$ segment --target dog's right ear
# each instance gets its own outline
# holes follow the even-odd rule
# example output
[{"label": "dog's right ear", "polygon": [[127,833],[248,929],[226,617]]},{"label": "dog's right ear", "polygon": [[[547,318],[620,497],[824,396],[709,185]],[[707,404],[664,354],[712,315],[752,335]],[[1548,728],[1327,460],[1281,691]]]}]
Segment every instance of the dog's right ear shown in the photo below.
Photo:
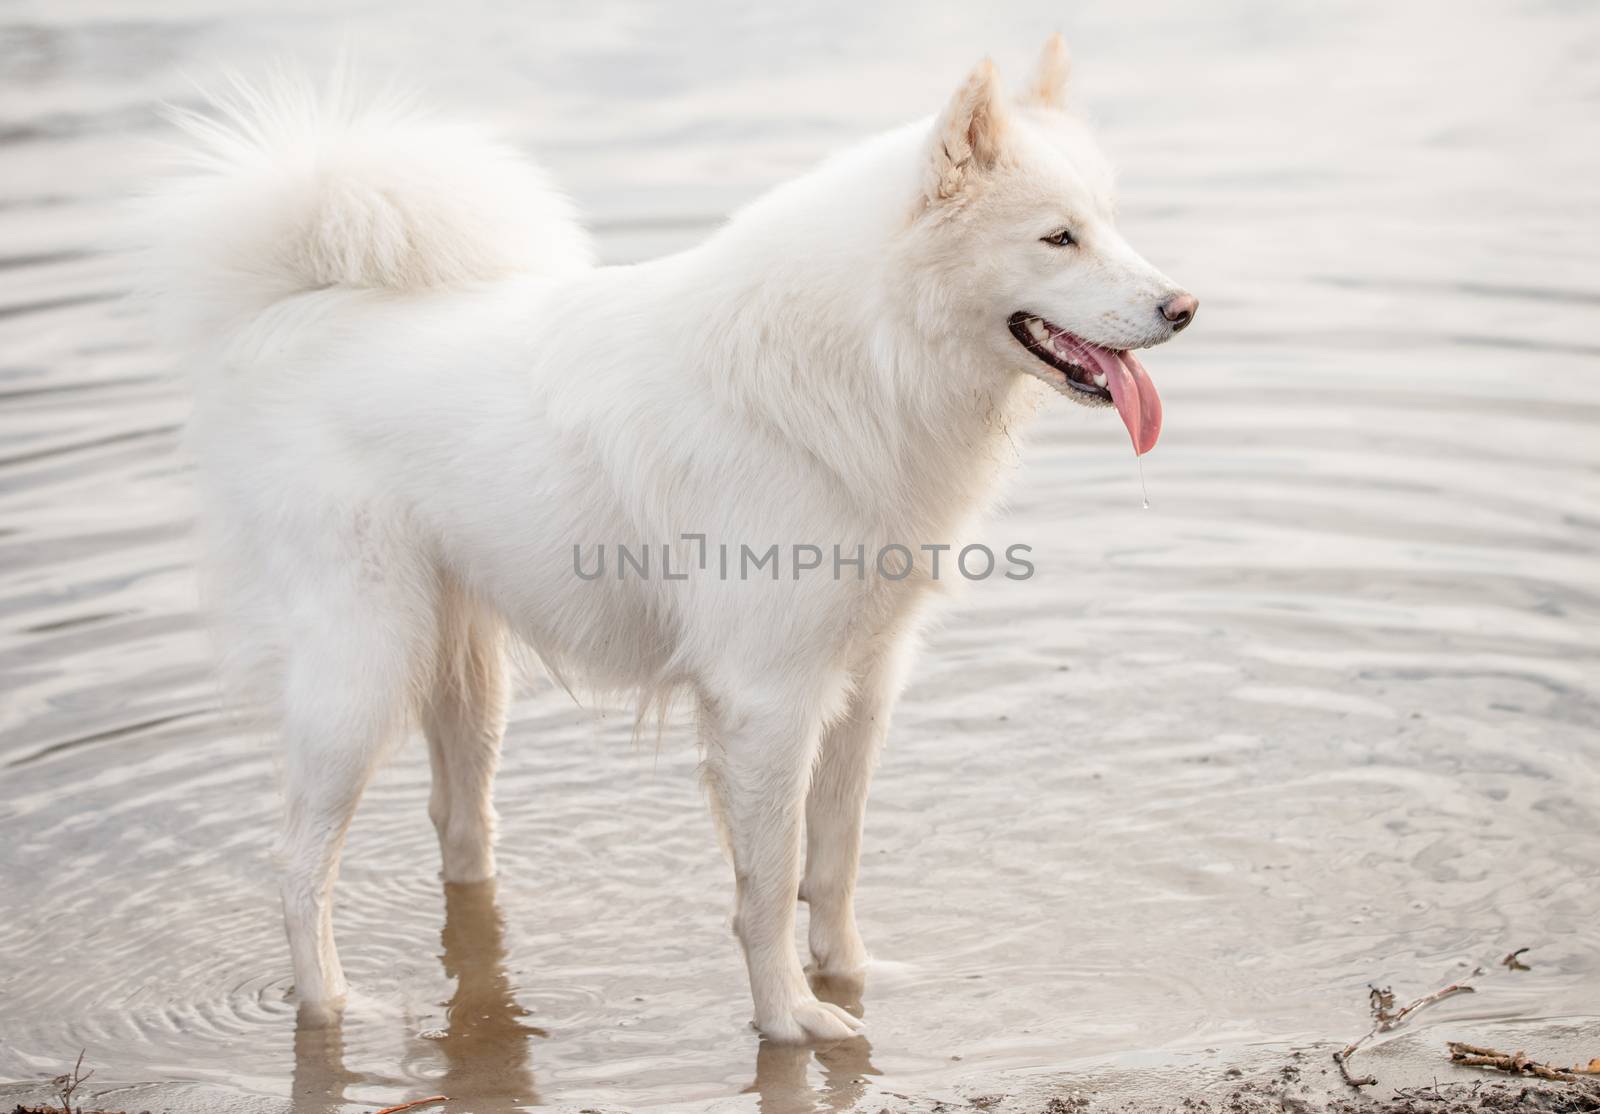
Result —
[{"label": "dog's right ear", "polygon": [[1042,52],[1034,75],[1018,99],[1023,103],[1059,110],[1065,107],[1067,85],[1071,67],[1070,56],[1063,36],[1057,31],[1048,39]]},{"label": "dog's right ear", "polygon": [[940,200],[953,198],[969,186],[973,177],[993,167],[1000,159],[1007,122],[1005,102],[995,65],[985,58],[971,73],[956,93],[935,124],[928,187],[929,198]]}]

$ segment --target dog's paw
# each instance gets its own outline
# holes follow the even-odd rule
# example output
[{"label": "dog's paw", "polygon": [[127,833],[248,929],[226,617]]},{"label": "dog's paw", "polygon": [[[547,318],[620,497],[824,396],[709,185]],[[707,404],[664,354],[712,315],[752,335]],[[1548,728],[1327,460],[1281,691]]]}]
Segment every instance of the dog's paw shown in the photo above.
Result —
[{"label": "dog's paw", "polygon": [[297,1028],[304,1030],[312,1030],[338,1027],[340,1025],[345,1009],[347,996],[343,994],[330,999],[300,1001],[297,1006]]},{"label": "dog's paw", "polygon": [[776,1043],[791,1044],[840,1041],[852,1038],[864,1032],[865,1024],[839,1006],[812,998],[802,1000],[786,1011],[772,1018],[757,1020],[756,1026],[765,1038]]}]

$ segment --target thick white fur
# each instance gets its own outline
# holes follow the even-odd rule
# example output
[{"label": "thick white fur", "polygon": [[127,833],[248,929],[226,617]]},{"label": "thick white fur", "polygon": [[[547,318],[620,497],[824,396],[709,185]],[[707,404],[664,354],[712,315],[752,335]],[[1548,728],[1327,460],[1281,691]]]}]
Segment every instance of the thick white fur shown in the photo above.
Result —
[{"label": "thick white fur", "polygon": [[[1037,363],[1007,332],[1007,314],[1026,307],[1107,346],[1154,344],[1170,334],[1157,309],[1172,285],[1131,252],[1112,229],[1109,173],[1083,125],[1059,107],[1066,62],[1055,44],[1023,103],[1007,100],[985,62],[940,116],[870,140],[753,203],[700,247],[643,265],[597,268],[567,205],[535,171],[480,135],[390,102],[316,97],[294,81],[229,95],[214,118],[185,118],[199,151],[152,202],[154,279],[191,358],[196,404],[191,433],[231,648],[276,710],[286,755],[287,818],[280,846],[282,891],[298,994],[310,1008],[336,1007],[346,990],[332,938],[331,895],[344,833],[371,772],[414,715],[427,733],[445,880],[470,881],[493,874],[491,788],[507,700],[504,642],[508,631],[568,683],[635,694],[647,705],[683,691],[700,710],[706,780],[735,866],[737,933],[745,949],[759,1030],[780,1041],[848,1037],[861,1022],[813,995],[792,945],[797,893],[810,904],[810,949],[820,972],[859,972],[865,959],[852,897],[867,784],[930,589],[925,552],[907,580],[832,575],[579,580],[572,546],[662,544],[690,532],[732,546],[958,544],[1009,459],[1008,427],[1033,403]],[[1078,228],[1082,250],[1066,253],[1038,241],[1066,221]]]}]

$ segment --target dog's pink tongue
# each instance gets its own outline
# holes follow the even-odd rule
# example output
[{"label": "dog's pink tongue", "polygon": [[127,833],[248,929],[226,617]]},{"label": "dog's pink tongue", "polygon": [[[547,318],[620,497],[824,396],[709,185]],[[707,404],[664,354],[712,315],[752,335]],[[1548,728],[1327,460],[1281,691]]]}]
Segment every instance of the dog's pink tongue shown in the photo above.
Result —
[{"label": "dog's pink tongue", "polygon": [[1105,374],[1114,405],[1128,430],[1137,455],[1142,455],[1154,447],[1158,439],[1162,422],[1162,409],[1160,400],[1153,383],[1140,362],[1131,351],[1118,352],[1100,348],[1095,354],[1099,369]]}]

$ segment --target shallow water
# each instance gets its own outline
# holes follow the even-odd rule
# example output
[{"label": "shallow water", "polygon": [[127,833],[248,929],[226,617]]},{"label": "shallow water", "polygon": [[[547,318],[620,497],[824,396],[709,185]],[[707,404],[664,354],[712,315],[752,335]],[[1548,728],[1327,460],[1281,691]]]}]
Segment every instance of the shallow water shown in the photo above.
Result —
[{"label": "shallow water", "polygon": [[[1531,945],[1532,971],[1499,975],[1429,1016],[1443,1037],[1485,1019],[1517,1019],[1600,1036],[1600,349],[1598,8],[1557,2],[1487,16],[1440,4],[1347,3],[1300,11],[1257,3],[1016,9],[1002,19],[905,3],[775,13],[705,4],[692,13],[634,6],[559,15],[479,0],[397,14],[394,5],[148,3],[0,5],[0,951],[0,1080],[54,1075],[84,1047],[96,1082],[110,1104],[332,1110],[444,1092],[474,1112],[531,1103],[785,1111],[1008,1088],[1015,1078],[1171,1064],[1202,1049],[1345,1040],[1363,1031],[1369,980],[1420,993],[1481,959]],[[278,54],[327,59],[344,35],[368,58],[416,74],[446,102],[493,115],[540,153],[591,216],[609,260],[640,259],[693,242],[733,206],[848,140],[934,108],[981,49],[1014,73],[1062,18],[1079,60],[1075,79],[1123,173],[1124,226],[1135,244],[1204,299],[1196,327],[1146,361],[1167,402],[1162,446],[1145,461],[1149,511],[1118,422],[1062,403],[1040,414],[993,543],[1033,545],[1037,577],[977,583],[952,604],[905,697],[873,796],[860,900],[863,931],[880,963],[860,1000],[872,1039],[817,1052],[764,1048],[750,1030],[742,966],[725,926],[732,885],[701,804],[687,729],[636,745],[628,721],[535,686],[516,706],[497,794],[503,818],[500,887],[441,891],[421,746],[411,742],[368,795],[349,842],[336,925],[355,996],[341,1032],[298,1033],[267,855],[276,810],[272,748],[220,714],[192,578],[190,480],[176,447],[185,407],[104,249],[143,148],[162,133],[151,106],[226,61],[249,69]]]}]

